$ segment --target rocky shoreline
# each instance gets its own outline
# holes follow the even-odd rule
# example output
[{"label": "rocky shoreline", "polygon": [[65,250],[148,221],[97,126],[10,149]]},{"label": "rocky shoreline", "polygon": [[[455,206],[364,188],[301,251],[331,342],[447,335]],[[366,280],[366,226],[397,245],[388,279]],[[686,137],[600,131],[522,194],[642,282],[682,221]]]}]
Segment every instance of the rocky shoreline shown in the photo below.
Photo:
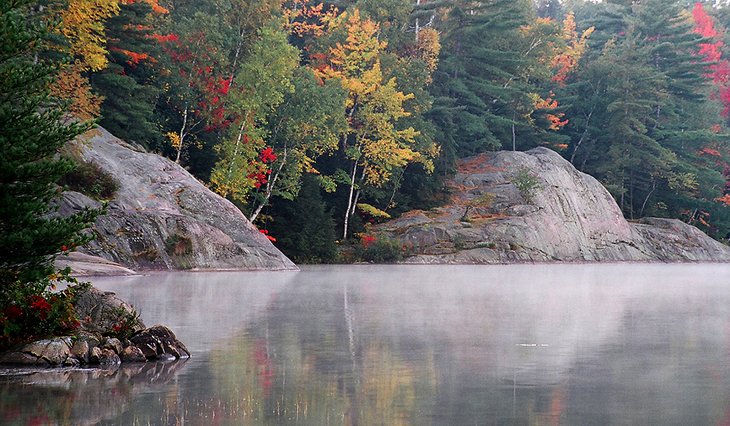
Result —
[{"label": "rocky shoreline", "polygon": [[71,367],[98,366],[104,368],[117,368],[123,363],[142,363],[150,361],[169,361],[189,358],[190,354],[184,344],[178,340],[173,331],[161,324],[146,328],[132,307],[111,292],[102,292],[92,287],[80,296],[75,306],[77,316],[82,319],[78,332],[72,336],[63,336],[40,340],[13,348],[0,355],[0,365],[32,367]]}]

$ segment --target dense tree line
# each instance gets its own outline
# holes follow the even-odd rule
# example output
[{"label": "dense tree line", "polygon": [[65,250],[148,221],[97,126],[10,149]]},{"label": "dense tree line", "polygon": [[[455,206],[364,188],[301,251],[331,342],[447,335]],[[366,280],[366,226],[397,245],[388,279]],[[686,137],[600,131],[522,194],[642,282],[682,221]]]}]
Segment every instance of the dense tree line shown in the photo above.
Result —
[{"label": "dense tree line", "polygon": [[368,224],[416,208],[431,208],[444,200],[444,185],[460,157],[495,149],[524,150],[543,145],[556,150],[579,169],[598,178],[614,196],[627,217],[633,219],[648,215],[680,218],[723,240],[730,231],[730,152],[727,147],[730,106],[730,72],[725,29],[730,23],[730,10],[726,4],[659,0],[610,0],[599,3],[577,0],[344,0],[323,2],[311,0],[52,0],[27,8],[28,15],[42,6],[48,19],[61,23],[49,38],[48,56],[66,56],[50,93],[69,102],[72,111],[82,117],[93,117],[118,136],[169,156],[237,205],[288,254],[300,261],[333,261],[335,239],[346,240],[362,232]]}]

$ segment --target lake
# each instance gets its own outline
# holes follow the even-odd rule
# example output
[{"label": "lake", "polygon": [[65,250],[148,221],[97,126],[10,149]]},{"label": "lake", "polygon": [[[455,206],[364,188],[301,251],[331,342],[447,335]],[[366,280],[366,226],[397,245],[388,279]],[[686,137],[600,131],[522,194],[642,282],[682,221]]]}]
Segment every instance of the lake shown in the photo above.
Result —
[{"label": "lake", "polygon": [[413,266],[319,266],[291,272],[154,273],[148,276],[92,279],[98,288],[114,291],[137,307],[147,326],[162,322],[172,328],[193,354],[186,362],[133,365],[114,371],[76,369],[25,371],[4,370],[0,376],[0,424],[228,425],[249,424],[356,425],[633,424],[730,424],[730,265],[601,264],[597,265]]}]

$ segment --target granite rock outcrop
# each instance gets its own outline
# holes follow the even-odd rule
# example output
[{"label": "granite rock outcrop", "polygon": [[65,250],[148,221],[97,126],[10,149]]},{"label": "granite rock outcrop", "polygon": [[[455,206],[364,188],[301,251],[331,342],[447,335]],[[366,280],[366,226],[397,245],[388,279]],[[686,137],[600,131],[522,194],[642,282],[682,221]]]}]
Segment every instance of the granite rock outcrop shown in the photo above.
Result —
[{"label": "granite rock outcrop", "polygon": [[492,263],[622,261],[645,261],[686,262],[701,261],[730,262],[730,248],[706,235],[698,229],[678,220],[649,218],[633,223],[626,220],[612,196],[596,179],[577,170],[557,153],[545,148],[538,148],[525,152],[502,152],[487,153],[460,161],[457,175],[450,182],[452,201],[445,206],[431,211],[413,211],[376,227],[376,232],[397,240],[406,249],[406,263],[488,264]]},{"label": "granite rock outcrop", "polygon": [[[284,255],[229,201],[213,192],[175,162],[122,141],[99,126],[71,144],[69,151],[80,161],[96,165],[119,183],[114,199],[109,200],[106,213],[98,218],[92,230],[96,238],[78,251],[84,254],[104,259],[121,267],[136,270],[283,270],[296,269],[295,265]],[[59,210],[60,214],[70,214],[86,207],[99,208],[101,203],[80,193],[71,191],[64,193]],[[87,269],[85,275],[94,275],[96,266],[101,268],[100,274],[109,274],[110,265],[92,261],[88,261],[78,267]],[[61,257],[60,261],[73,268],[78,265],[71,259]]]}]

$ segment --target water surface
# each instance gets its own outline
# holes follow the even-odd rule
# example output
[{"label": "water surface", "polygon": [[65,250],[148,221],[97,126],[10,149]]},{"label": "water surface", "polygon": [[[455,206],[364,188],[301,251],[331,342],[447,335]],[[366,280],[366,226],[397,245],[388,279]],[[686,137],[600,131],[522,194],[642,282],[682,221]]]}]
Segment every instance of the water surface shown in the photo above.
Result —
[{"label": "water surface", "polygon": [[139,277],[94,279],[95,286],[116,292],[137,307],[147,324],[162,323],[169,325],[189,348],[193,358],[183,363],[135,365],[115,371],[57,370],[0,375],[0,424],[246,424],[359,425],[626,424],[728,424],[730,420],[730,265],[629,265],[441,266],[351,266],[309,267],[300,272],[250,273],[162,273]]}]

